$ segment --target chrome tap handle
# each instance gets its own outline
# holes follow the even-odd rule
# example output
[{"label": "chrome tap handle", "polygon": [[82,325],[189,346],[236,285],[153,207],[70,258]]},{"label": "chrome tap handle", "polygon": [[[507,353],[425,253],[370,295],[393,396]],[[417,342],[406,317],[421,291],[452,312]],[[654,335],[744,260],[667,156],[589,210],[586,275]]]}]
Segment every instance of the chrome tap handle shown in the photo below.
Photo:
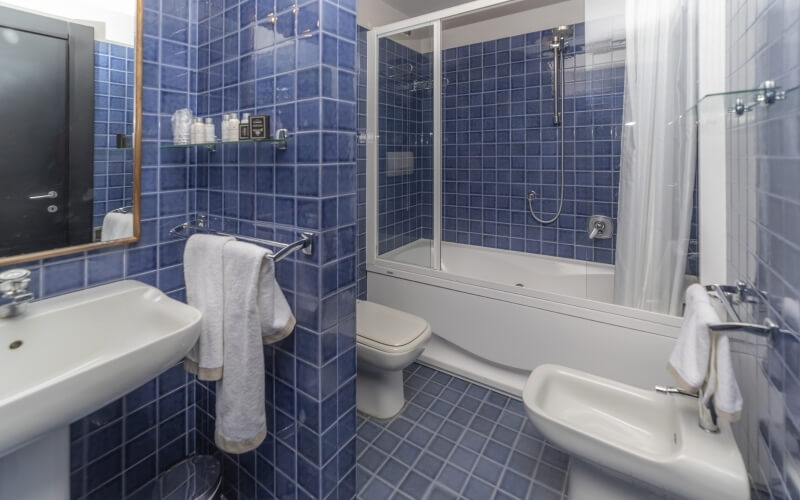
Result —
[{"label": "chrome tap handle", "polygon": [[11,295],[12,296],[27,292],[30,281],[31,272],[26,269],[11,269],[0,274],[0,292],[3,292],[3,296]]},{"label": "chrome tap handle", "polygon": [[31,302],[34,298],[33,293],[28,290],[30,282],[30,271],[26,269],[13,269],[0,273],[0,318],[8,318],[16,316],[20,314],[27,303]]},{"label": "chrome tap handle", "polygon": [[602,235],[605,229],[605,224],[602,222],[597,221],[594,225],[592,230],[589,236],[590,239],[595,239],[598,235]]}]

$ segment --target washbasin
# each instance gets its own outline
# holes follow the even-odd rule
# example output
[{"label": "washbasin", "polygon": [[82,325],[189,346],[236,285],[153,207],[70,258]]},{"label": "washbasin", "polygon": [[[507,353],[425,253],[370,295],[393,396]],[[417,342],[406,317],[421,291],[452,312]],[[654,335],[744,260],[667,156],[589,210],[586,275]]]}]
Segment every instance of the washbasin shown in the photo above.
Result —
[{"label": "washbasin", "polygon": [[139,282],[127,280],[32,303],[22,316],[0,320],[0,451],[0,493],[6,492],[3,480],[9,481],[8,469],[17,467],[30,449],[43,446],[42,437],[54,432],[68,435],[69,424],[129,392],[166,370],[186,354],[198,337],[201,313],[192,307],[170,298],[157,289]]},{"label": "washbasin", "polygon": [[670,395],[638,388],[569,368],[555,365],[541,365],[533,371],[523,391],[523,399],[527,412],[533,423],[549,440],[573,456],[569,479],[568,492],[571,499],[592,498],[597,499],[660,498],[659,492],[688,499],[749,499],[749,485],[744,463],[736,444],[729,424],[721,421],[719,433],[706,432],[698,425],[698,399],[681,395]]}]

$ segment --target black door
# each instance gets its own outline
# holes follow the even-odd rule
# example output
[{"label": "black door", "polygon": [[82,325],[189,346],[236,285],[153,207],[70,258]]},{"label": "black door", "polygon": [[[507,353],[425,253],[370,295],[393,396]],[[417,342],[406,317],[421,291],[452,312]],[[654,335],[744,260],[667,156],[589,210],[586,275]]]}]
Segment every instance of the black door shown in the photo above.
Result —
[{"label": "black door", "polygon": [[69,150],[68,123],[68,40],[52,36],[0,26],[0,256],[57,248],[68,245],[68,227],[66,210]]}]

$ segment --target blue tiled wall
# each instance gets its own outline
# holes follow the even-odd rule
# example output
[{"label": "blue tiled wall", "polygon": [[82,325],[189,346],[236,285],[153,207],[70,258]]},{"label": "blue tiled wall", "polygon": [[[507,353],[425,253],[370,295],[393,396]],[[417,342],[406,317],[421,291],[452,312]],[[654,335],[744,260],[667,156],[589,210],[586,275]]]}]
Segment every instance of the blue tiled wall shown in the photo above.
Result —
[{"label": "blue tiled wall", "polygon": [[443,240],[613,264],[615,239],[590,241],[586,230],[589,216],[595,214],[616,217],[619,175],[620,138],[624,76],[624,62],[618,51],[604,55],[587,53],[584,46],[584,24],[576,24],[565,57],[564,133],[565,137],[565,198],[563,212],[557,223],[544,227],[529,216],[525,194],[532,189],[539,193],[533,209],[541,217],[551,218],[555,214],[558,198],[559,129],[553,125],[553,52],[548,43],[552,32],[548,30],[449,49],[443,53],[444,75],[449,82],[444,96],[443,213]]},{"label": "blue tiled wall", "polygon": [[[380,43],[379,91],[378,214],[378,251],[382,254],[421,238],[432,239],[432,139],[430,135],[432,131],[432,95],[430,89],[415,89],[415,84],[432,81],[431,53],[422,54],[402,44],[388,38],[381,38]],[[394,154],[410,155],[409,162],[413,165],[410,173],[393,173],[389,166],[389,156]]]},{"label": "blue tiled wall", "polygon": [[[766,314],[788,331],[774,340],[766,350],[755,349],[755,368],[749,371],[746,365],[738,367],[737,375],[744,388],[745,415],[755,421],[756,432],[749,433],[742,445],[759,498],[788,499],[800,498],[800,388],[800,235],[800,147],[797,138],[797,124],[800,117],[800,99],[795,91],[787,94],[787,99],[770,106],[760,106],[741,117],[728,113],[728,261],[729,281],[744,279],[769,294],[770,302],[767,311],[748,310],[749,321],[760,323]],[[763,80],[772,80],[787,90],[800,84],[800,10],[796,2],[741,0],[727,0],[728,69],[727,86],[730,91],[757,87]],[[724,105],[720,104],[719,114],[725,113]],[[748,93],[741,96],[748,100],[753,97]]]},{"label": "blue tiled wall", "polygon": [[[240,498],[352,498],[355,491],[355,370],[356,174],[355,141],[356,111],[356,44],[355,1],[311,2],[258,1],[228,2],[225,9],[217,9],[215,2],[200,1],[198,30],[197,109],[201,115],[213,117],[217,123],[226,112],[269,114],[274,129],[287,128],[291,137],[286,152],[267,144],[224,145],[214,151],[198,150],[197,211],[208,213],[212,226],[234,233],[287,241],[297,240],[299,230],[315,233],[315,253],[310,257],[298,254],[278,264],[277,277],[299,321],[295,333],[277,345],[266,347],[268,438],[254,453],[222,456],[227,492]],[[197,451],[214,453],[213,437],[215,396],[213,384],[197,385]]]},{"label": "blue tiled wall", "polygon": [[[367,296],[366,269],[366,172],[367,168],[366,157],[366,141],[358,141],[357,146],[357,287],[357,295],[359,299],[366,300]],[[367,90],[367,55],[366,28],[358,25],[357,45],[357,130],[365,135],[367,124],[367,106],[366,102]]]},{"label": "blue tiled wall", "polygon": [[[169,14],[161,11],[160,2],[146,2],[145,21],[143,125],[142,213],[141,240],[134,245],[76,254],[22,264],[33,271],[32,289],[38,299],[49,297],[123,279],[134,279],[156,286],[176,299],[183,300],[182,243],[169,238],[168,229],[178,221],[184,221],[193,210],[193,170],[186,151],[165,150],[160,147],[159,132],[161,124],[167,124],[174,108],[189,106],[189,93],[167,91],[161,87],[160,72],[162,59],[177,63],[171,68],[183,73],[188,83],[188,61],[189,45],[162,39],[175,35],[161,27],[176,24],[186,26],[189,18],[188,1],[169,0]],[[127,395],[71,425],[71,497],[75,499],[90,498],[150,498],[149,481],[194,450],[194,384],[178,366]],[[165,135],[170,128],[164,125]]]},{"label": "blue tiled wall", "polygon": [[103,217],[109,210],[132,205],[133,175],[133,150],[116,150],[116,134],[132,135],[133,126],[134,98],[134,49],[106,42],[95,41],[95,75],[94,160],[93,223],[95,227],[102,225]]}]

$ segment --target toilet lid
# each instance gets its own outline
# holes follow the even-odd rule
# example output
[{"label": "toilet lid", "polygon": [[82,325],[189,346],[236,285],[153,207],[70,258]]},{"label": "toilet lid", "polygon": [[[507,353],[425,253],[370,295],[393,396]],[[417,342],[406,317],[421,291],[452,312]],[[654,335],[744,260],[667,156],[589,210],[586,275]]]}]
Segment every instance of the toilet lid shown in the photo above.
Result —
[{"label": "toilet lid", "polygon": [[420,317],[378,304],[366,301],[358,301],[356,306],[357,320],[357,336],[391,347],[399,347],[412,342],[425,332],[429,327],[428,323]]}]

